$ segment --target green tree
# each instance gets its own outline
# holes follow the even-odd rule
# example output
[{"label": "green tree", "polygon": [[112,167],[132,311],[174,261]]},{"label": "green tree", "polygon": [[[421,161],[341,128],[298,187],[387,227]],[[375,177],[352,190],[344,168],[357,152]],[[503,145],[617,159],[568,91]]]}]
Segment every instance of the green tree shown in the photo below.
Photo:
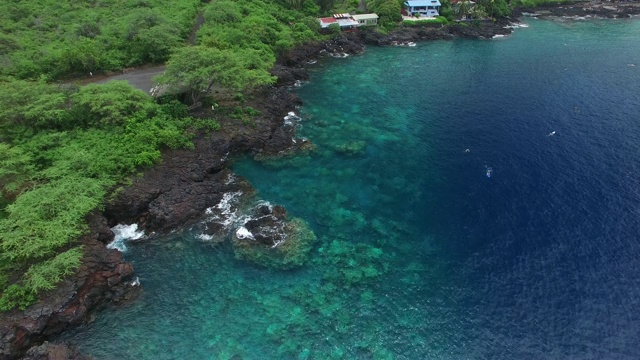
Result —
[{"label": "green tree", "polygon": [[69,121],[68,105],[69,94],[63,91],[57,91],[54,86],[41,82],[31,82],[20,80],[14,80],[0,83],[0,137],[6,142],[25,136],[25,132],[30,129],[63,128]]},{"label": "green tree", "polygon": [[465,18],[470,14],[473,7],[474,7],[469,0],[462,0],[457,3],[453,8],[455,15],[459,18]]},{"label": "green tree", "polygon": [[401,13],[403,1],[401,0],[369,0],[367,3],[367,9],[379,15],[379,25],[386,27],[391,27],[395,26],[398,22],[402,20]]},{"label": "green tree", "polygon": [[164,74],[159,77],[158,81],[169,86],[170,91],[178,93],[185,92],[189,94],[192,103],[196,103],[215,86],[229,89],[238,90],[273,83],[275,79],[269,74],[268,69],[271,65],[251,51],[237,50],[224,50],[199,46],[181,48],[173,54],[167,64],[167,68]]},{"label": "green tree", "polygon": [[97,127],[121,124],[127,116],[147,108],[153,104],[153,99],[143,92],[132,87],[125,81],[111,81],[105,84],[92,84],[81,87],[77,92],[71,95],[71,100],[74,106],[71,110],[75,126],[92,126]]}]

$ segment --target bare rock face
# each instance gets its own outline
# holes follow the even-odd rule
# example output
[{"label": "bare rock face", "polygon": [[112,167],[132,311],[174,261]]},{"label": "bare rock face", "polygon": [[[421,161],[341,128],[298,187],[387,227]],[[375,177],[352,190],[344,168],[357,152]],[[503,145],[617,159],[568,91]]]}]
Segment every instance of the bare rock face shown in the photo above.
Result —
[{"label": "bare rock face", "polygon": [[[12,311],[1,315],[0,322],[0,359],[16,359],[24,356],[31,347],[39,344],[50,336],[58,334],[67,329],[78,325],[87,320],[91,311],[107,303],[119,303],[131,298],[135,293],[136,288],[129,285],[129,281],[133,272],[132,264],[125,262],[120,252],[106,248],[101,240],[105,237],[114,236],[106,225],[106,221],[98,212],[90,215],[89,223],[91,230],[89,234],[81,238],[80,242],[84,247],[84,255],[81,266],[74,276],[66,280],[54,290],[41,296],[41,300],[24,311]],[[51,347],[46,352],[48,357],[42,357],[45,350],[33,350],[29,356],[34,359],[81,359],[81,357],[71,357],[75,353],[62,351],[60,347]],[[65,358],[63,354],[71,354]]]}]

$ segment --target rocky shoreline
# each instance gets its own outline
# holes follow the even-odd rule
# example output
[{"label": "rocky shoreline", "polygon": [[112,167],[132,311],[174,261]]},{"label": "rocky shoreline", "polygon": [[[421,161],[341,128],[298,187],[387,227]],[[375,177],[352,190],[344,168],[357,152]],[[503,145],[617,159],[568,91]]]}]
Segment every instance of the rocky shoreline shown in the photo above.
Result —
[{"label": "rocky shoreline", "polygon": [[600,18],[619,19],[632,18],[640,15],[640,2],[636,0],[618,2],[606,1],[583,1],[554,5],[544,5],[533,8],[519,8],[514,10],[513,15],[518,17],[523,16],[529,16],[541,18],[558,18],[579,20]]},{"label": "rocky shoreline", "polygon": [[[133,299],[139,289],[133,280],[133,266],[124,260],[121,252],[104,247],[115,236],[109,228],[119,223],[126,224],[138,223],[147,233],[166,233],[178,227],[201,220],[207,209],[221,201],[226,193],[241,191],[251,193],[250,185],[229,171],[230,159],[235,155],[250,153],[254,155],[269,156],[297,150],[306,145],[305,141],[295,140],[295,126],[285,121],[286,115],[302,103],[299,99],[288,91],[288,87],[308,78],[307,66],[324,56],[340,57],[364,52],[367,45],[379,46],[408,44],[417,41],[457,38],[484,39],[512,33],[512,19],[501,19],[496,22],[482,22],[444,26],[437,24],[401,27],[387,35],[371,31],[360,31],[341,35],[329,41],[301,46],[280,57],[271,73],[279,78],[276,87],[260,90],[249,103],[262,112],[250,127],[235,119],[221,120],[222,131],[197,137],[194,150],[172,150],[164,154],[162,163],[133,179],[131,185],[121,190],[102,212],[95,212],[87,217],[91,231],[80,239],[85,249],[83,264],[76,274],[62,283],[59,287],[43,296],[41,301],[25,310],[5,313],[0,320],[0,359],[86,359],[83,355],[63,344],[50,344],[45,342],[53,336],[90,320],[93,312],[105,306],[117,305]],[[543,15],[542,11],[548,11],[552,14],[567,14],[573,12],[564,6],[540,9],[518,9],[517,16],[528,12]],[[631,10],[625,6],[614,14],[629,16]],[[212,113],[207,109],[195,115],[207,118]],[[607,7],[588,11],[612,12]],[[640,7],[633,7],[633,11],[640,14]],[[583,12],[587,4],[581,3]]]},{"label": "rocky shoreline", "polygon": [[[67,279],[54,290],[44,294],[41,301],[23,311],[15,310],[4,314],[0,320],[0,359],[15,359],[27,353],[26,359],[79,359],[83,358],[77,352],[62,345],[45,345],[29,351],[34,345],[39,345],[50,337],[88,321],[92,312],[108,304],[118,304],[134,298],[138,288],[131,284],[133,268],[130,263],[125,262],[120,251],[106,249],[105,244],[113,240],[113,234],[107,225],[106,220],[100,213],[96,212],[88,216],[90,232],[78,241],[84,246],[84,255],[81,266],[75,275]],[[60,357],[60,354],[69,354],[65,357]]]}]

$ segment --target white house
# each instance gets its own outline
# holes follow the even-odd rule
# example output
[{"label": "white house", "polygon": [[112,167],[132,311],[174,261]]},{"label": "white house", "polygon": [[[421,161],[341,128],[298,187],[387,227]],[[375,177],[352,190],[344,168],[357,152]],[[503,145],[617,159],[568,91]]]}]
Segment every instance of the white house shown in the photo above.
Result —
[{"label": "white house", "polygon": [[414,1],[409,1],[405,2],[405,10],[408,15],[420,14],[420,16],[425,17],[434,17],[439,16],[439,10],[441,3],[437,0],[416,0]]},{"label": "white house", "polygon": [[322,29],[326,29],[333,24],[338,24],[341,29],[344,30],[354,29],[360,25],[360,23],[354,19],[351,15],[347,13],[341,14],[335,14],[331,17],[321,18],[318,19],[320,23]]},{"label": "white house", "polygon": [[354,15],[352,16],[354,20],[358,21],[359,25],[362,26],[377,25],[379,17],[377,14],[362,14]]}]

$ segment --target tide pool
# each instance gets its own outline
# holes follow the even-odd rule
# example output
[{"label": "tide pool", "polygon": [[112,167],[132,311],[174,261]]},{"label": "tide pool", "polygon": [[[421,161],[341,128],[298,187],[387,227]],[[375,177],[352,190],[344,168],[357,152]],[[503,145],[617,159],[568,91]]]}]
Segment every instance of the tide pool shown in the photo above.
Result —
[{"label": "tide pool", "polygon": [[183,229],[166,237],[127,244],[126,258],[133,262],[143,288],[139,299],[125,307],[102,310],[92,323],[62,337],[98,359],[635,359],[640,335],[640,270],[638,237],[640,230],[640,21],[555,22],[532,19],[510,37],[492,40],[457,40],[419,43],[416,47],[369,48],[362,56],[324,60],[313,66],[311,81],[294,90],[305,102],[299,110],[299,135],[315,143],[315,151],[288,158],[257,161],[248,158],[236,160],[234,170],[253,184],[260,199],[285,206],[290,215],[305,220],[319,237],[306,266],[290,271],[269,270],[235,259],[230,244],[206,241],[196,229]]}]

